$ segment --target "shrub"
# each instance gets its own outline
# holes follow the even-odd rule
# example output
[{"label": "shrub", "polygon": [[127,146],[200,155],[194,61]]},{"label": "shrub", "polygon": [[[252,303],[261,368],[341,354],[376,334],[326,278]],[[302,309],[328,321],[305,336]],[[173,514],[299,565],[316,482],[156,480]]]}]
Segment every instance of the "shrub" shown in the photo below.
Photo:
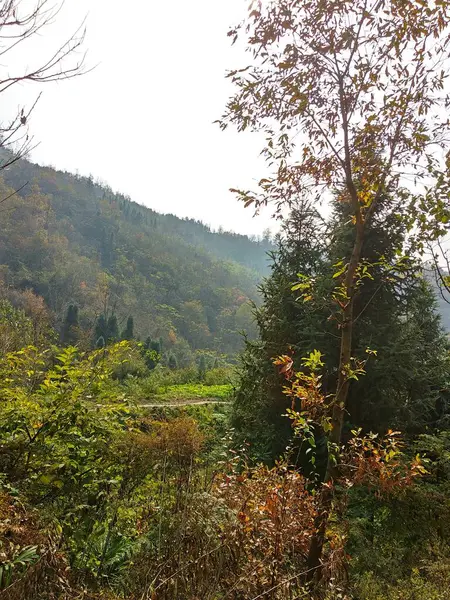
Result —
[{"label": "shrub", "polygon": [[105,355],[106,357],[111,356],[110,360],[112,367],[112,378],[122,381],[128,377],[143,377],[149,373],[148,368],[138,345],[134,342],[123,342],[115,347],[119,349],[119,351],[115,351],[114,355],[109,355],[107,349]]},{"label": "shrub", "polygon": [[229,384],[232,380],[232,376],[233,374],[231,369],[223,367],[217,367],[206,372],[204,380],[205,385],[220,385]]}]

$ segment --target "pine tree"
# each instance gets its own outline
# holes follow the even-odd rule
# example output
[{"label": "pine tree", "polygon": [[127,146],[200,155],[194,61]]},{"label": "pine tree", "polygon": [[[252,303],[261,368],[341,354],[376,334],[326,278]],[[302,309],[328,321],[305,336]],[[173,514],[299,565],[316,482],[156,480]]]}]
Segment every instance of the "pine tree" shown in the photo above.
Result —
[{"label": "pine tree", "polygon": [[106,319],[104,314],[101,314],[97,319],[94,332],[94,343],[95,347],[100,348],[104,347],[106,345],[108,338],[108,328]]},{"label": "pine tree", "polygon": [[198,367],[198,378],[200,381],[204,381],[206,376],[206,369],[207,371],[206,364],[206,359],[204,354],[203,353],[200,357]]},{"label": "pine tree", "polygon": [[[405,245],[406,227],[398,217],[403,209],[400,199],[396,208],[392,199],[381,199],[379,210],[367,235],[361,258],[369,264],[371,278],[365,280],[361,290],[355,297],[353,343],[355,356],[363,356],[368,346],[378,352],[376,358],[369,360],[366,366],[366,374],[353,384],[349,390],[347,413],[347,430],[360,425],[364,430],[382,433],[393,426],[407,432],[423,432],[426,428],[437,424],[433,415],[440,388],[445,386],[446,371],[445,362],[446,344],[439,318],[436,313],[436,300],[428,284],[420,277],[421,265],[410,259],[406,262],[401,275],[387,272],[386,265],[393,265],[397,259],[397,250]],[[345,249],[350,246],[349,241],[354,235],[346,204],[336,202],[334,207],[337,225],[334,229],[329,261],[333,264],[338,258],[348,259]],[[409,339],[409,333],[412,329],[415,333],[415,340],[421,340],[425,337],[433,340],[420,348]]]},{"label": "pine tree", "polygon": [[62,344],[67,345],[72,345],[76,343],[78,339],[79,335],[78,329],[79,327],[78,310],[78,306],[72,304],[68,306],[68,307],[61,334],[61,340]]},{"label": "pine tree", "polygon": [[175,355],[171,354],[170,354],[168,358],[168,366],[171,370],[175,370],[177,367],[177,361]]},{"label": "pine tree", "polygon": [[108,320],[107,323],[107,340],[109,343],[113,343],[119,340],[119,330],[117,317],[115,315],[111,315]]},{"label": "pine tree", "polygon": [[132,340],[134,337],[134,321],[132,316],[129,316],[127,320],[126,327],[123,331],[121,336],[123,340]]},{"label": "pine tree", "polygon": [[259,289],[263,301],[258,308],[254,307],[255,318],[259,331],[259,339],[245,341],[245,350],[241,358],[240,381],[236,391],[232,417],[233,426],[240,441],[250,441],[250,450],[255,457],[269,462],[283,453],[292,436],[292,428],[289,420],[285,415],[291,403],[283,393],[283,383],[272,362],[276,356],[293,351],[299,369],[299,360],[315,348],[320,349],[326,336],[323,328],[332,330],[332,326],[327,322],[327,308],[321,309],[312,304],[297,301],[298,294],[291,292],[299,272],[317,278],[325,271],[325,261],[323,240],[325,236],[319,215],[306,205],[296,208],[284,224],[278,240],[278,249],[272,255],[271,275],[265,279]]},{"label": "pine tree", "polygon": [[160,361],[161,360],[160,345],[157,340],[152,340],[149,335],[144,342],[142,355],[145,361],[146,365],[149,370],[153,370]]},{"label": "pine tree", "polygon": [[150,344],[150,349],[157,353],[157,354],[161,354],[161,345],[160,341],[156,340],[152,340]]},{"label": "pine tree", "polygon": [[[260,335],[256,342],[247,341],[241,362],[241,374],[233,408],[233,424],[240,437],[249,441],[256,457],[270,461],[280,455],[292,439],[292,427],[285,415],[290,402],[283,392],[283,381],[273,366],[273,358],[293,351],[296,369],[301,367],[299,360],[316,348],[322,352],[326,366],[322,381],[325,394],[333,394],[336,390],[339,343],[333,319],[332,304],[321,299],[329,297],[335,283],[333,279],[334,265],[338,259],[346,260],[345,250],[349,245],[345,238],[354,232],[349,226],[345,207],[336,203],[338,225],[320,240],[313,241],[314,222],[305,210],[294,212],[285,224],[277,252],[273,256],[272,273],[261,285],[262,305],[254,311]],[[420,268],[412,263],[402,278],[387,274],[382,262],[393,263],[396,259],[395,249],[401,246],[405,231],[394,223],[395,216],[384,214],[374,225],[364,248],[363,259],[370,263],[371,276],[355,299],[354,347],[356,356],[363,356],[367,348],[377,350],[377,356],[369,359],[366,365],[366,374],[352,384],[349,395],[345,426],[347,430],[357,427],[383,433],[392,426],[411,432],[420,432],[439,423],[442,390],[447,386],[446,345],[435,310],[435,300],[426,283],[416,276]],[[314,277],[314,297],[305,302],[291,289],[299,273]],[[317,443],[323,439],[318,431]]]}]

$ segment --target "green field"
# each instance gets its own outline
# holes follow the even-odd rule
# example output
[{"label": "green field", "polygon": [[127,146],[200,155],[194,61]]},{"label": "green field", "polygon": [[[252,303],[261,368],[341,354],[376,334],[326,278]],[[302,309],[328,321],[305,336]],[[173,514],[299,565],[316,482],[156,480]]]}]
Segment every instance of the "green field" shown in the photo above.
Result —
[{"label": "green field", "polygon": [[151,399],[156,401],[183,400],[210,399],[214,399],[226,401],[230,399],[232,391],[232,384],[212,385],[207,385],[196,383],[189,383],[187,384],[182,384],[160,387],[155,395]]}]

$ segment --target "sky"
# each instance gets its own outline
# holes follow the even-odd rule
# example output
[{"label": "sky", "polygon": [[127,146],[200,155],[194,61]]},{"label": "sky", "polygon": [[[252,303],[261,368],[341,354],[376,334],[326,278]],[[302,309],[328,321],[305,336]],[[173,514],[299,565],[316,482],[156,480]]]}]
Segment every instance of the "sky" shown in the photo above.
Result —
[{"label": "sky", "polygon": [[[259,234],[269,226],[274,232],[277,228],[269,210],[254,219],[252,208],[245,209],[229,191],[230,187],[252,188],[267,171],[259,153],[263,143],[257,134],[222,131],[212,122],[221,116],[233,86],[224,76],[227,69],[246,66],[248,58],[242,47],[232,47],[226,31],[245,16],[248,0],[155,0],[148,2],[137,0],[67,0],[54,24],[25,50],[25,46],[14,58],[16,69],[45,57],[86,18],[86,65],[95,69],[79,78],[42,86],[43,93],[30,122],[31,131],[39,145],[31,155],[32,161],[100,179],[115,190],[127,194],[135,201],[159,211],[196,218],[212,226],[247,234]],[[13,88],[7,99],[7,105],[11,110],[30,102],[41,89],[35,83]]]}]

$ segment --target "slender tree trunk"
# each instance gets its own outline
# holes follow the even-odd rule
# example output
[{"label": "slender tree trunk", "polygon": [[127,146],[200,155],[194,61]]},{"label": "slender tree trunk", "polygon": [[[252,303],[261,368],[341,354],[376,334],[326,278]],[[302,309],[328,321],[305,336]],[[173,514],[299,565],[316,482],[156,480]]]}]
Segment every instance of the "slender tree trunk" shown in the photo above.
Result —
[{"label": "slender tree trunk", "polygon": [[[350,383],[348,376],[348,371],[351,361],[354,312],[355,278],[361,256],[364,238],[364,223],[359,221],[356,228],[356,237],[349,264],[344,284],[348,299],[343,308],[341,330],[341,343],[338,376],[337,389],[332,411],[331,421],[332,427],[329,438],[330,445],[337,450],[341,447],[343,426]],[[309,550],[307,565],[308,570],[305,581],[310,582],[320,573],[323,550],[326,538],[326,530],[332,506],[334,495],[333,482],[337,477],[340,465],[334,461],[329,453],[325,478],[325,485],[320,496],[319,511],[315,521],[315,533],[312,538]]]}]

